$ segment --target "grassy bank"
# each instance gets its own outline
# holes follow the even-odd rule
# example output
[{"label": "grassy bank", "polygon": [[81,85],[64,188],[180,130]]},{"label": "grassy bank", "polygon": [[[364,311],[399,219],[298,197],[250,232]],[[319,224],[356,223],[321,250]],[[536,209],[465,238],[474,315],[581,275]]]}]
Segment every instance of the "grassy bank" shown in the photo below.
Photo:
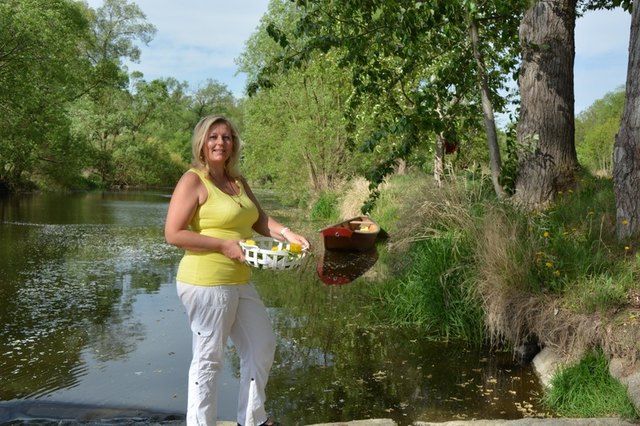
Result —
[{"label": "grassy bank", "polygon": [[[615,237],[615,206],[611,180],[584,175],[575,191],[557,194],[555,203],[542,212],[525,212],[495,198],[488,180],[482,177],[452,177],[439,189],[428,176],[395,176],[386,185],[372,215],[390,234],[384,261],[389,267],[387,274],[370,287],[370,296],[375,302],[369,316],[374,320],[390,324],[419,326],[434,338],[461,339],[477,344],[489,341],[496,345],[514,347],[533,340],[543,346],[551,345],[573,359],[579,359],[597,349],[605,360],[613,356],[635,359],[640,355],[639,273],[640,259],[634,245],[619,243]],[[338,216],[346,217],[356,213],[366,195],[366,185],[360,181],[349,185],[342,199],[337,200]],[[630,412],[606,405],[593,411],[579,410],[571,415],[608,415],[612,413],[628,416]],[[548,402],[559,412],[563,412],[564,398],[549,398]],[[594,382],[592,388],[601,389],[600,385]]]}]

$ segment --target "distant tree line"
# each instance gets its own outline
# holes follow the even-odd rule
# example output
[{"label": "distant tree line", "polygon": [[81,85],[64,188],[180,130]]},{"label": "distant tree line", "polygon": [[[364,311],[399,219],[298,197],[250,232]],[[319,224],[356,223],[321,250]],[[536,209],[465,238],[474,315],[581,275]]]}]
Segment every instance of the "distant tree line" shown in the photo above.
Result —
[{"label": "distant tree line", "polygon": [[69,0],[3,0],[0,4],[0,153],[0,190],[15,191],[36,188],[47,190],[169,185],[176,181],[190,158],[189,140],[192,128],[202,115],[212,112],[222,112],[237,120],[241,120],[239,103],[223,84],[210,80],[195,89],[171,77],[147,82],[139,72],[128,73],[124,60],[138,61],[140,57],[139,43],[148,43],[157,31],[136,5],[125,0],[105,0],[104,5],[95,11],[82,2]]}]

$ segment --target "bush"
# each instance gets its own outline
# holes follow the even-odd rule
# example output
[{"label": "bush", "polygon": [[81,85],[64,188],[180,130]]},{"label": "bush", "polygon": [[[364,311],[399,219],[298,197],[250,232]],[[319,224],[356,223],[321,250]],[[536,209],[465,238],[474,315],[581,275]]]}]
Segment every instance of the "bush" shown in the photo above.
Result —
[{"label": "bush", "polygon": [[337,194],[330,192],[321,192],[317,200],[311,208],[310,217],[313,220],[337,220],[338,212],[338,198]]}]

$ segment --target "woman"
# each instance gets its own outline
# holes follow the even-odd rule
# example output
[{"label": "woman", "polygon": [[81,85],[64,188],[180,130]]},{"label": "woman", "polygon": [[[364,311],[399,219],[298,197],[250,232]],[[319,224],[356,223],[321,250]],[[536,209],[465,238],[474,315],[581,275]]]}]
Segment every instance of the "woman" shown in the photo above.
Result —
[{"label": "woman", "polygon": [[238,424],[244,425],[250,382],[254,378],[260,405],[252,416],[260,425],[279,425],[269,419],[264,411],[265,389],[274,356],[276,340],[265,308],[250,279],[250,267],[244,263],[244,255],[238,241],[251,237],[254,231],[262,235],[301,244],[305,248],[310,247],[307,239],[279,223],[264,212],[248,185],[238,172],[241,143],[236,127],[224,116],[209,116],[203,118],[195,127],[192,140],[193,167],[184,174],[177,183],[169,205],[165,227],[165,238],[168,243],[186,249],[177,272],[177,292],[186,309],[193,335],[193,356],[189,371],[187,425],[215,425],[217,416],[216,384],[222,371],[226,341],[230,337],[240,357],[240,389],[237,417]]}]

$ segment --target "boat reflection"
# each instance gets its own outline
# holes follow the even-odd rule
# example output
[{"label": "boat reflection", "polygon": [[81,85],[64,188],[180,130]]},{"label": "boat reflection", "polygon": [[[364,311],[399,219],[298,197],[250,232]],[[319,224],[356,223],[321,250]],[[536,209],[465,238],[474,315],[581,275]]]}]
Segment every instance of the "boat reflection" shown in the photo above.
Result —
[{"label": "boat reflection", "polygon": [[324,283],[328,285],[341,285],[349,283],[361,276],[375,264],[378,258],[377,250],[375,246],[368,250],[363,252],[331,251],[325,250],[324,254],[319,259],[316,268],[319,279]]}]

